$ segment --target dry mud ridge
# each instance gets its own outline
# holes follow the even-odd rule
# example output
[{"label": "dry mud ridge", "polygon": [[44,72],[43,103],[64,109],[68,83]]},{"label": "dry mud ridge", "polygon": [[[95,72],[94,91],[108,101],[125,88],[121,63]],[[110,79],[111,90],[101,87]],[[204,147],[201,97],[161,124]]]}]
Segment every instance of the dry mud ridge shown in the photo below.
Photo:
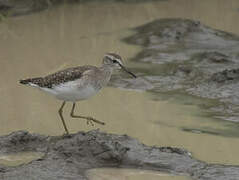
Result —
[{"label": "dry mud ridge", "polygon": [[0,180],[30,180],[34,179],[41,180],[86,180],[87,178],[84,173],[87,169],[105,167],[121,167],[147,169],[161,171],[175,174],[179,174],[189,176],[196,180],[239,180],[239,166],[228,166],[212,164],[207,164],[194,159],[190,155],[190,153],[183,149],[167,147],[153,147],[147,146],[132,138],[126,135],[118,135],[103,133],[97,130],[95,130],[88,132],[80,132],[67,136],[59,136],[55,137],[51,136],[46,136],[35,134],[31,134],[25,131],[14,132],[9,135],[0,137],[0,153],[3,154],[28,151],[40,152],[45,153],[43,157],[26,164],[15,167],[8,167],[0,166]]}]

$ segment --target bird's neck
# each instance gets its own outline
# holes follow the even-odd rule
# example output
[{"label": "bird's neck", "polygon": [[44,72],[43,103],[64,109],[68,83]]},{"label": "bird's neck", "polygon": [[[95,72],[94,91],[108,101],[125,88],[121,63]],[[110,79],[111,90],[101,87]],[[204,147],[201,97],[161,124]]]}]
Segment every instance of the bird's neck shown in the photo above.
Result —
[{"label": "bird's neck", "polygon": [[110,75],[113,73],[113,69],[111,65],[103,64],[99,69],[103,72],[107,74],[111,74]]},{"label": "bird's neck", "polygon": [[105,79],[102,81],[102,83],[103,86],[107,85],[107,84],[109,81],[113,72],[113,70],[112,66],[105,64],[104,64],[99,68],[102,74],[103,77],[105,77],[101,79]]}]

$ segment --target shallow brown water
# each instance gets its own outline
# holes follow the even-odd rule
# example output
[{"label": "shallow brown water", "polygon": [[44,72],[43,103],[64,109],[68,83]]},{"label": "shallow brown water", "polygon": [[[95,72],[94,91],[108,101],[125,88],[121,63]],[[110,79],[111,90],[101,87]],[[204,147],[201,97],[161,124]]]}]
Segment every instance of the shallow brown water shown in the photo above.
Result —
[{"label": "shallow brown water", "polygon": [[118,180],[143,180],[147,179],[154,180],[189,180],[192,178],[181,176],[177,176],[169,175],[167,174],[154,171],[141,170],[131,169],[125,169],[107,168],[101,168],[97,169],[92,169],[90,170],[86,173],[89,180],[113,180],[111,179]]},{"label": "shallow brown water", "polygon": [[[191,0],[172,0],[168,1],[135,4],[109,3],[101,4],[93,3],[78,5],[68,5],[57,7],[51,10],[38,13],[32,15],[10,18],[0,23],[0,83],[5,84],[0,87],[1,98],[0,109],[1,118],[0,134],[6,134],[13,131],[23,129],[33,132],[55,135],[64,133],[63,128],[57,113],[60,103],[52,97],[31,88],[19,85],[18,80],[22,78],[46,75],[60,69],[77,65],[91,64],[100,65],[103,53],[112,51],[119,53],[126,59],[135,55],[141,48],[122,43],[120,39],[134,33],[127,29],[143,24],[158,18],[171,17],[178,17],[196,19],[212,27],[239,34],[239,10],[239,1],[235,0],[228,1],[220,0],[203,1]],[[125,91],[120,89],[106,88],[90,100],[78,103],[77,114],[91,115],[106,122],[106,126],[88,127],[84,121],[69,118],[70,104],[65,108],[65,116],[67,124],[71,132],[96,128],[109,132],[129,135],[137,138],[148,145],[171,146],[176,146],[185,148],[192,152],[195,157],[203,161],[227,164],[239,164],[238,152],[239,148],[239,139],[207,134],[184,132],[181,127],[211,127],[226,130],[225,122],[215,120],[207,116],[205,112],[196,105],[187,105],[171,99],[154,101],[151,93],[145,92]],[[133,68],[134,64],[126,61]],[[165,96],[160,94],[157,96]]]},{"label": "shallow brown water", "polygon": [[0,163],[1,165],[12,166],[17,166],[21,164],[26,164],[36,159],[38,159],[42,157],[43,155],[42,153],[32,152],[20,152],[22,153],[17,153],[5,155],[0,155]]}]

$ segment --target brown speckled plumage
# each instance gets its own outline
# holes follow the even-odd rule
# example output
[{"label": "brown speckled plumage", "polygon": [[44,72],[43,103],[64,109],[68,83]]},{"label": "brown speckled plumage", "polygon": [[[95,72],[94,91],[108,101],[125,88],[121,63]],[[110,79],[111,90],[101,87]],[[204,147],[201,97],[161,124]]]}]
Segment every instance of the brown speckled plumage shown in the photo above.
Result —
[{"label": "brown speckled plumage", "polygon": [[20,83],[25,84],[32,83],[39,86],[39,87],[52,88],[53,86],[58,85],[65,82],[72,81],[76,79],[80,79],[85,71],[97,68],[93,66],[78,66],[80,67],[67,68],[69,69],[62,70],[44,77],[32,78],[27,79],[23,80],[20,80]]},{"label": "brown speckled plumage", "polygon": [[88,66],[81,66],[70,68],[63,70],[57,72],[44,77],[31,78],[23,80],[20,80],[20,83],[34,87],[55,96],[58,99],[63,101],[62,105],[58,111],[60,117],[64,128],[66,133],[69,134],[69,132],[64,119],[63,114],[63,109],[67,101],[73,102],[73,104],[70,115],[73,118],[79,118],[86,119],[87,123],[93,124],[93,122],[103,125],[106,124],[94,118],[87,116],[75,115],[74,112],[75,106],[77,101],[85,100],[91,97],[97,93],[102,88],[108,84],[114,69],[121,69],[123,70],[135,78],[137,77],[125,68],[122,62],[122,58],[118,55],[114,53],[107,53],[103,59],[102,66],[98,67],[92,66],[86,65]]}]

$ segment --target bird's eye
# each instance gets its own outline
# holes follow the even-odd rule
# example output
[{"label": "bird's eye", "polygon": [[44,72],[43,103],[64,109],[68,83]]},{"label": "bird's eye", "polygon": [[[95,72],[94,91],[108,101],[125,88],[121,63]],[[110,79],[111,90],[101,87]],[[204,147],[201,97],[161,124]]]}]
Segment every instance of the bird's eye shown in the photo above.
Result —
[{"label": "bird's eye", "polygon": [[117,60],[113,60],[113,63],[118,63],[118,61]]}]

